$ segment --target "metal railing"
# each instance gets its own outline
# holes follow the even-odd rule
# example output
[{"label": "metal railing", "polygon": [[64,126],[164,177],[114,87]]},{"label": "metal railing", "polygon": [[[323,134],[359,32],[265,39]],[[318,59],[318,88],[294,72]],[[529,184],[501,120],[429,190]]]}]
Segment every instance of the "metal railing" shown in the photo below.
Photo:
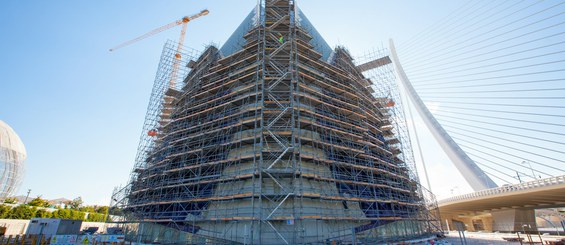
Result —
[{"label": "metal railing", "polygon": [[488,189],[471,193],[455,196],[438,201],[439,205],[447,203],[452,202],[471,199],[478,198],[512,192],[525,190],[529,190],[544,187],[565,184],[565,175],[560,176],[556,176],[548,178],[541,179],[512,185],[507,185],[500,187]]}]

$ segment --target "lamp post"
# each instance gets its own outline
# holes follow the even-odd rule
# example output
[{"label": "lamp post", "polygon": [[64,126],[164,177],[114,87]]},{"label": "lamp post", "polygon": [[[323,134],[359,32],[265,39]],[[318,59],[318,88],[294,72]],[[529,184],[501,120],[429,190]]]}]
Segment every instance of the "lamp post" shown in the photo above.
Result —
[{"label": "lamp post", "polygon": [[24,204],[26,204],[30,193],[31,191],[31,189],[28,189],[28,191],[26,197],[24,201]]},{"label": "lamp post", "polygon": [[457,190],[456,196],[457,195],[461,194],[460,193],[459,188],[458,186],[454,186],[454,187],[450,189],[451,194],[453,195],[455,190]]},{"label": "lamp post", "polygon": [[528,163],[529,166],[531,171],[532,171],[532,177],[535,179],[537,179],[535,175],[535,173],[532,167],[530,162],[528,161],[523,161],[522,164]]}]

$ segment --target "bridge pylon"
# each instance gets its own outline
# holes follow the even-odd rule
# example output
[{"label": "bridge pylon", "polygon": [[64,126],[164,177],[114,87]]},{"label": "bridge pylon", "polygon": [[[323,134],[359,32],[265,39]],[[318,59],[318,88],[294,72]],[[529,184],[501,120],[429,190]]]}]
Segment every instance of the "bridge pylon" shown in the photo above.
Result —
[{"label": "bridge pylon", "polygon": [[426,125],[443,150],[474,191],[478,191],[498,187],[496,183],[467,155],[451,137],[435,118],[425,105],[410,82],[401,65],[392,39],[389,39],[389,46],[391,54],[391,58],[397,77],[405,91],[408,97],[413,103],[418,113],[421,117]]}]

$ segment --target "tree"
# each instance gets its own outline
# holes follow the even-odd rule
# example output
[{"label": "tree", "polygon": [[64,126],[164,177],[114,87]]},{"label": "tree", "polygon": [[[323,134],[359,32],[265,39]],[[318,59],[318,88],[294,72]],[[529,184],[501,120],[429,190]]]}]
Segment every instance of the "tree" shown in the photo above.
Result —
[{"label": "tree", "polygon": [[71,209],[77,210],[82,206],[83,202],[82,198],[80,196],[72,200],[70,204]]},{"label": "tree", "polygon": [[89,213],[87,218],[86,221],[89,222],[104,222],[106,220],[106,216],[105,214],[93,213]]},{"label": "tree", "polygon": [[7,218],[8,215],[11,209],[11,207],[6,205],[0,204],[0,218],[2,219]]},{"label": "tree", "polygon": [[109,208],[108,206],[99,206],[101,207],[97,207],[96,212],[102,214],[108,214]]},{"label": "tree", "polygon": [[41,198],[41,196],[39,196],[35,198],[28,203],[29,206],[44,207],[49,207],[50,205],[50,203],[46,200]]},{"label": "tree", "polygon": [[87,212],[89,213],[96,212],[95,209],[97,207],[93,206],[82,206],[84,207],[80,207],[79,210],[80,211]]},{"label": "tree", "polygon": [[52,218],[67,219],[81,220],[85,220],[86,213],[76,210],[68,209],[58,209],[52,213]]},{"label": "tree", "polygon": [[18,207],[12,208],[7,216],[10,219],[31,219],[35,214],[37,210],[35,207],[31,207],[24,205],[19,205]]},{"label": "tree", "polygon": [[37,210],[34,216],[36,218],[50,218],[52,217],[52,213],[44,209],[41,209]]},{"label": "tree", "polygon": [[120,208],[116,207],[112,207],[108,209],[108,213],[111,215],[118,216],[123,216],[125,215],[123,210]]},{"label": "tree", "polygon": [[79,220],[85,220],[85,217],[87,215],[83,212],[75,210],[70,210],[70,219]]},{"label": "tree", "polygon": [[66,209],[58,209],[52,213],[52,217],[54,218],[63,219],[70,219],[71,215],[70,210]]},{"label": "tree", "polygon": [[10,197],[12,198],[8,198],[4,199],[4,203],[11,204],[15,204],[17,203],[17,199],[14,197]]}]

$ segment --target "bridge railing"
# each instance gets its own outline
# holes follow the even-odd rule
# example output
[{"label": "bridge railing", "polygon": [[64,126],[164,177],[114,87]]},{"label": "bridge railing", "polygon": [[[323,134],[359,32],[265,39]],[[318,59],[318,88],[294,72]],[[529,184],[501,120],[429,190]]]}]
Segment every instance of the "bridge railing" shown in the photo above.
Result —
[{"label": "bridge railing", "polygon": [[565,184],[565,175],[561,175],[563,176],[558,176],[547,178],[511,185],[507,185],[495,188],[488,189],[471,193],[456,196],[437,201],[441,204],[458,201],[465,200],[482,197],[517,191],[532,189],[550,186],[556,185]]}]

